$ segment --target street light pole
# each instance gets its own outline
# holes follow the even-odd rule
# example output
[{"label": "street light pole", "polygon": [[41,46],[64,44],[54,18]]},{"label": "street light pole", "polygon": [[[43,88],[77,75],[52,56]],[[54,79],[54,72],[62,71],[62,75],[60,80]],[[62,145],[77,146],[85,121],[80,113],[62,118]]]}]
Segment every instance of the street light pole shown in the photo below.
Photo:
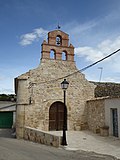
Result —
[{"label": "street light pole", "polygon": [[67,121],[67,115],[66,102],[66,89],[67,89],[69,84],[66,80],[65,78],[64,80],[61,84],[61,88],[63,89],[64,93],[64,110],[63,123],[63,134],[62,141],[62,145],[65,145],[63,146],[67,145],[66,135]]},{"label": "street light pole", "polygon": [[66,90],[64,90],[64,111],[63,124],[63,134],[62,141],[62,145],[67,145],[66,134],[66,126],[67,128],[66,123],[66,104],[65,106],[66,100]]}]

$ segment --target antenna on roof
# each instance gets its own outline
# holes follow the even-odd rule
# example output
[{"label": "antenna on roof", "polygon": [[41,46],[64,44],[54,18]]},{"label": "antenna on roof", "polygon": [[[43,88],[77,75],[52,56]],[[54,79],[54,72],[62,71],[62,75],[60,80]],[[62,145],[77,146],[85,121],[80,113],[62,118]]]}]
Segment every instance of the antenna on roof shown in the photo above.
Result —
[{"label": "antenna on roof", "polygon": [[97,68],[101,70],[100,75],[99,82],[101,82],[102,75],[103,67],[99,67]]}]

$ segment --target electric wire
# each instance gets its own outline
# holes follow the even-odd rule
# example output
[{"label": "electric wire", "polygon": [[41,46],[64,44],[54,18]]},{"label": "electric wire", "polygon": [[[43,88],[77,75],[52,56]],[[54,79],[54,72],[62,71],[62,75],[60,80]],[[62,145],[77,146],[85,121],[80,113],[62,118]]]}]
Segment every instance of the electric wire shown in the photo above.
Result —
[{"label": "electric wire", "polygon": [[[82,72],[91,67],[95,65],[108,58],[120,51],[120,49],[119,49],[115,51],[101,59],[83,68],[77,71],[67,75],[53,80],[49,81],[47,81],[47,82],[51,82],[52,81],[52,82],[55,81],[65,78],[66,78],[75,74],[79,72]],[[45,83],[46,83],[46,82],[45,82]]]},{"label": "electric wire", "polygon": [[99,63],[112,56],[118,52],[120,51],[120,49],[117,49],[117,50],[108,55],[93,63],[79,70],[77,70],[77,71],[62,77],[60,77],[56,79],[51,80],[42,82],[38,84],[50,83],[54,83],[52,82],[60,80],[66,78],[67,78],[79,72],[82,72],[95,65]]}]

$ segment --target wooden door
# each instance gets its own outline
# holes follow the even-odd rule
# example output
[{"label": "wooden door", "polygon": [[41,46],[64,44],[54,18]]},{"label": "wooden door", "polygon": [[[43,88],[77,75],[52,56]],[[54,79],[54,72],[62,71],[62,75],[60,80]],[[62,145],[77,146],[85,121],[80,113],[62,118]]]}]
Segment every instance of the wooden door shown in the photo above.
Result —
[{"label": "wooden door", "polygon": [[52,104],[49,111],[49,130],[56,130],[54,131],[62,130],[63,129],[63,125],[64,111],[64,104],[61,102],[56,102]]}]

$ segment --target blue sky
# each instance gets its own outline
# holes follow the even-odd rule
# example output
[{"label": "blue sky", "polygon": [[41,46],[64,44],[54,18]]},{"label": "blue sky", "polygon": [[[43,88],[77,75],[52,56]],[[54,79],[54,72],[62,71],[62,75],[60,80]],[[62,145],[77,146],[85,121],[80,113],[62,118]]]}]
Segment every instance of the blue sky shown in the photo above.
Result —
[{"label": "blue sky", "polygon": [[[74,45],[75,49],[75,58],[76,64],[78,69],[81,69],[120,48],[120,0],[62,0],[58,1],[52,0],[0,0],[0,93],[14,93],[14,78],[21,74],[26,72],[30,69],[36,68],[40,62],[40,57],[41,45],[42,41],[46,38],[47,32],[56,29],[58,22],[61,26],[61,30],[69,34],[70,38],[70,42]],[[102,69],[102,74],[101,81],[117,82],[120,83],[120,51],[117,54],[95,66],[90,68],[84,72],[88,80],[100,81],[100,73]]]}]

